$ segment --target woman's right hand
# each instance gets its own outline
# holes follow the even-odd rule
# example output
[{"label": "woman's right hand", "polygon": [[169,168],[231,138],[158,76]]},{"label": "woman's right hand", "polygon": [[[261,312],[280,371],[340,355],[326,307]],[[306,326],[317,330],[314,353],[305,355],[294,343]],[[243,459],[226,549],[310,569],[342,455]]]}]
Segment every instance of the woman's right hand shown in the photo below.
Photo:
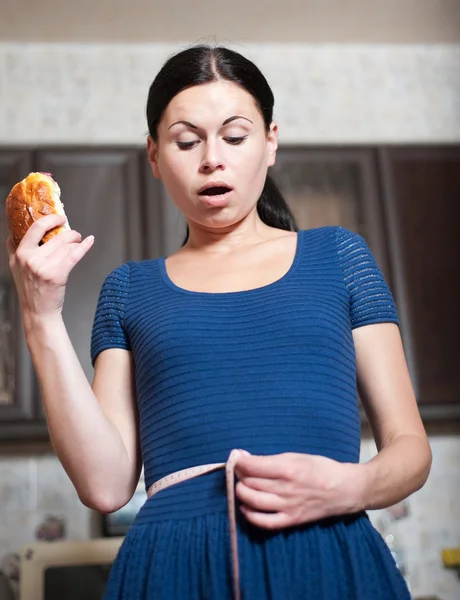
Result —
[{"label": "woman's right hand", "polygon": [[70,272],[74,267],[85,255],[93,245],[94,237],[90,236],[82,240],[81,234],[74,230],[61,232],[42,245],[39,244],[46,232],[65,223],[65,217],[53,214],[42,217],[33,223],[16,249],[11,237],[7,238],[7,248],[9,256],[9,265],[13,275],[20,301],[23,318],[25,322],[40,322],[61,314],[64,301],[65,289]]}]

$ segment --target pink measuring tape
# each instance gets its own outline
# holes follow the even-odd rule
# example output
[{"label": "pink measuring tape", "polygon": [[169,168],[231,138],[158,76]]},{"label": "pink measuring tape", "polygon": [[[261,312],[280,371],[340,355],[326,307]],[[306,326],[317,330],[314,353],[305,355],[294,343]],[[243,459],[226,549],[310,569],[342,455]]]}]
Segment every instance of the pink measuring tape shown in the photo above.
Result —
[{"label": "pink measuring tape", "polygon": [[240,600],[239,571],[236,518],[234,483],[234,468],[237,461],[237,450],[232,450],[226,463],[215,463],[187,468],[173,473],[162,478],[150,486],[147,492],[147,497],[149,498],[160,491],[178,483],[191,479],[210,472],[225,468],[226,472],[226,478],[227,498],[230,533],[234,596],[234,600]]}]

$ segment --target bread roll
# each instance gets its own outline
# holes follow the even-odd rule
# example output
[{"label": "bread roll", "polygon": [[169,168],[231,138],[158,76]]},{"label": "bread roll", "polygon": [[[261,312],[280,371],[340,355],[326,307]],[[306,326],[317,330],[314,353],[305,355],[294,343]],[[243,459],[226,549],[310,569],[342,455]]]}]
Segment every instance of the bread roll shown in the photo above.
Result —
[{"label": "bread roll", "polygon": [[[49,173],[33,172],[13,187],[6,200],[6,219],[14,243],[17,247],[33,222],[49,214],[57,214],[65,216],[64,207],[60,199],[60,188]],[[67,218],[65,224],[50,230],[46,233],[41,242],[43,243],[65,230],[71,230]]]}]

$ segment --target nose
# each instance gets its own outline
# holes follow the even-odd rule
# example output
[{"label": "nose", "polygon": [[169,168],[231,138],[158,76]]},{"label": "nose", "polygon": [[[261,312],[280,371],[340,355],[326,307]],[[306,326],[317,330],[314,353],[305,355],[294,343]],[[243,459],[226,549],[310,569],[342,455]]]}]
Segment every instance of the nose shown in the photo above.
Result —
[{"label": "nose", "polygon": [[218,154],[217,147],[213,144],[208,142],[205,146],[205,149],[200,167],[200,171],[205,173],[209,173],[219,169],[221,170],[225,170],[225,166],[223,160]]}]

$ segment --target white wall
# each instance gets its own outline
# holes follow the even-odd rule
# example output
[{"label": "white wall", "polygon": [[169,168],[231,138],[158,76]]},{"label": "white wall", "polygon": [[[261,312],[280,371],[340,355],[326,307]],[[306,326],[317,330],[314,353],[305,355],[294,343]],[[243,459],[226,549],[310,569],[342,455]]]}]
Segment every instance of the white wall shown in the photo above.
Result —
[{"label": "white wall", "polygon": [[[234,44],[233,47],[255,61],[265,74],[275,93],[275,117],[279,123],[281,143],[423,143],[456,142],[460,140],[460,46],[380,45],[315,45]],[[144,113],[149,85],[166,57],[181,48],[181,44],[125,45],[53,45],[4,43],[0,47],[0,144],[97,143],[144,144],[146,129]]]}]

